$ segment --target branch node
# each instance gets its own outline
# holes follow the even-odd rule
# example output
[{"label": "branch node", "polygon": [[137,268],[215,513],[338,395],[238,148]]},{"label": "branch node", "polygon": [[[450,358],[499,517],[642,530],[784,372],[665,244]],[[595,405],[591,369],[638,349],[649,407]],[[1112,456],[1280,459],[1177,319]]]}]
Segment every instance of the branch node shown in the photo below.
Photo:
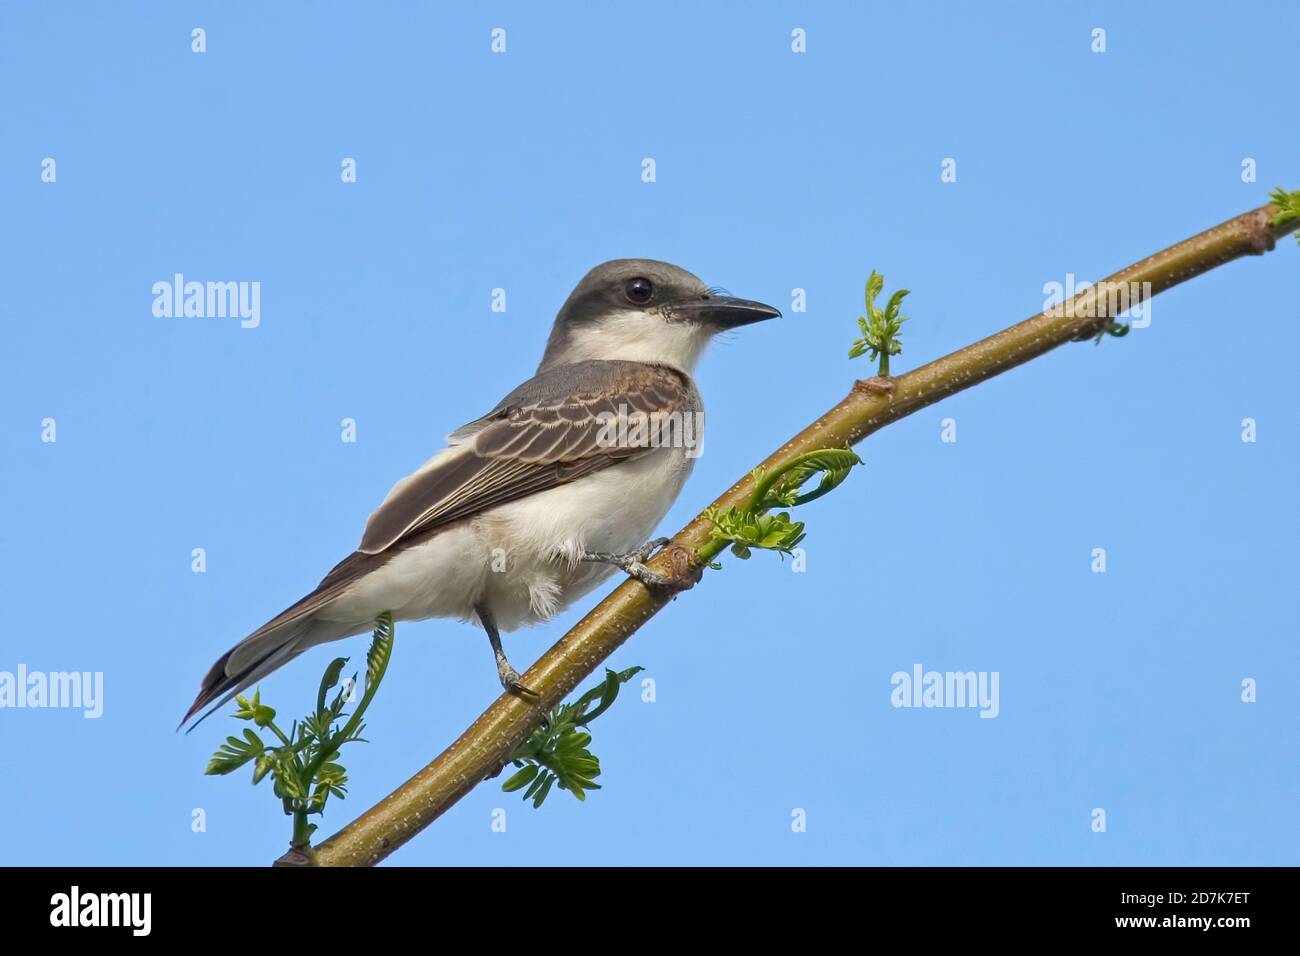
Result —
[{"label": "branch node", "polygon": [[877,375],[869,378],[856,381],[854,387],[875,395],[891,396],[895,388],[895,382],[892,377],[885,375]]},{"label": "branch node", "polygon": [[891,396],[895,387],[893,378],[876,375],[869,378],[854,380],[852,387],[853,393],[862,393],[872,397]]},{"label": "branch node", "polygon": [[672,590],[676,593],[690,589],[702,579],[703,566],[700,562],[697,554],[693,549],[670,543],[664,552],[670,565],[671,573],[668,578]]},{"label": "branch node", "polygon": [[310,867],[315,866],[314,850],[310,846],[303,848],[296,848],[291,845],[287,852],[273,863],[273,867]]},{"label": "branch node", "polygon": [[1253,212],[1246,217],[1244,222],[1248,239],[1250,255],[1262,255],[1274,249],[1276,241],[1271,224],[1271,217],[1268,211],[1271,207],[1264,207]]}]

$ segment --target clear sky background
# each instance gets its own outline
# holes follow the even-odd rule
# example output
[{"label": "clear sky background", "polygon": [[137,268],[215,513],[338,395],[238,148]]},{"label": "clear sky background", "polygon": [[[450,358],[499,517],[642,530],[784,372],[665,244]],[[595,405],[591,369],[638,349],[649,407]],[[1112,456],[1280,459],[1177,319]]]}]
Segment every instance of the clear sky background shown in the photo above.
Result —
[{"label": "clear sky background", "polygon": [[[0,10],[3,523],[0,670],[103,672],[104,712],[0,709],[0,863],[265,864],[282,852],[290,829],[267,785],[201,774],[210,752],[237,723],[221,714],[187,737],[173,729],[215,656],[305,592],[357,544],[365,517],[395,481],[534,370],[556,308],[587,268],[615,256],[659,257],[788,313],[713,347],[697,372],[710,417],[706,451],[663,529],[668,534],[869,371],[846,358],[870,270],[909,290],[902,372],[1038,311],[1046,283],[1097,278],[1300,184],[1295,5],[844,3],[485,4],[9,3]],[[1298,387],[1300,251],[1291,240],[1270,256],[1236,262],[1154,300],[1150,326],[1119,340],[1069,346],[888,428],[859,447],[867,464],[833,495],[807,507],[806,572],[767,553],[726,565],[644,627],[610,663],[646,666],[656,701],[630,693],[592,727],[606,787],[582,804],[558,792],[539,811],[485,783],[392,859],[392,864],[1293,864],[1298,862]],[[329,834],[398,785],[453,739],[499,692],[486,639],[466,624],[400,624],[391,672],[368,718],[371,742],[346,751],[352,790],[321,822]],[[261,323],[154,317],[151,286],[180,272],[190,279],[261,282]],[[1000,674],[1000,714],[892,708],[890,675],[923,668]],[[262,684],[264,697],[287,716],[307,708],[328,659],[366,650],[359,638],[309,653]],[[522,671],[608,588],[549,624],[505,639]],[[206,29],[207,53],[191,53],[192,28]],[[343,158],[356,159],[358,182],[340,182]],[[191,572],[191,549],[206,549],[207,573]],[[506,53],[489,51],[494,27],[506,29]],[[791,52],[792,29],[806,29],[807,53]],[[41,442],[44,418],[57,420],[57,443]],[[1107,573],[1092,573],[1093,548],[1106,549]],[[356,419],[357,442],[341,441],[342,419]],[[941,442],[942,419],[956,420],[957,442]],[[493,808],[507,809],[506,833],[492,832]],[[40,181],[44,158],[56,159],[57,182]],[[793,289],[806,289],[807,312],[791,312]],[[1242,442],[1242,419],[1257,421],[1257,442]]]}]

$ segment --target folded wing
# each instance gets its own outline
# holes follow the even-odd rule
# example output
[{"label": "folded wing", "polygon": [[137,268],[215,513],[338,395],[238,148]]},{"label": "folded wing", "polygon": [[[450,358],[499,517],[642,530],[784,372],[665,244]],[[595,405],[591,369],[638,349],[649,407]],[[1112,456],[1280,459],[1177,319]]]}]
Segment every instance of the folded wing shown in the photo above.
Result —
[{"label": "folded wing", "polygon": [[683,373],[665,366],[616,361],[588,361],[551,369],[522,384],[486,416],[452,434],[452,447],[397,484],[368,520],[358,552],[375,555],[410,537],[486,509],[564,484],[617,462],[647,452],[652,432],[648,429],[617,429],[617,422],[685,413],[691,404],[692,385]]}]

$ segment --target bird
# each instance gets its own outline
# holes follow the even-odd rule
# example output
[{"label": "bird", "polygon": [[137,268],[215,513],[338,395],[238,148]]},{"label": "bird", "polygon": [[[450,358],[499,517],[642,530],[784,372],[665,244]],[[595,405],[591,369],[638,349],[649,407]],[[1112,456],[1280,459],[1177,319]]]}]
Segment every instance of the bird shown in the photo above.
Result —
[{"label": "bird", "polygon": [[395,485],[367,519],[358,548],[331,569],[316,588],[222,654],[207,672],[181,726],[206,709],[190,728],[253,684],[314,646],[367,632],[385,611],[397,622],[450,617],[478,625],[487,635],[504,690],[535,699],[503,652],[499,634],[548,620],[620,569],[650,588],[674,586],[645,566],[650,555],[668,539],[647,540],[676,500],[702,448],[703,404],[692,374],[703,349],[719,333],[782,315],[775,307],[723,293],[681,267],[652,259],[615,259],[596,266],[582,278],[557,313],[538,370],[483,416],[449,433],[444,447]]}]

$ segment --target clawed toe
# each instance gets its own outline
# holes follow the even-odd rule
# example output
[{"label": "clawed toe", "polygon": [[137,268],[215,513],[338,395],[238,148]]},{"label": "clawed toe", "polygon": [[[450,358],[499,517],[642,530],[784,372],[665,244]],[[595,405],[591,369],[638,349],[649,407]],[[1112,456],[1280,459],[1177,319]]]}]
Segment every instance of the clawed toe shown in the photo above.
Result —
[{"label": "clawed toe", "polygon": [[635,552],[641,563],[647,561],[654,552],[670,543],[671,539],[665,537],[661,537],[650,540]]},{"label": "clawed toe", "polygon": [[631,577],[650,588],[672,591],[681,591],[690,587],[696,582],[692,579],[681,580],[663,576],[651,570],[645,563],[655,551],[671,543],[671,538],[661,537],[652,540],[632,551],[619,553],[589,552],[581,555],[581,561],[610,564],[619,568]]},{"label": "clawed toe", "polygon": [[537,692],[526,686],[518,680],[514,680],[504,688],[509,692],[515,694],[530,703],[538,703],[541,699],[541,695]]},{"label": "clawed toe", "polygon": [[631,561],[621,568],[630,576],[649,587],[656,588],[670,588],[674,585],[671,580],[654,572],[640,561]]},{"label": "clawed toe", "polygon": [[518,672],[504,659],[499,659],[498,664],[498,674],[503,689],[510,693],[514,693],[532,702],[539,700],[541,695],[524,685]]}]

